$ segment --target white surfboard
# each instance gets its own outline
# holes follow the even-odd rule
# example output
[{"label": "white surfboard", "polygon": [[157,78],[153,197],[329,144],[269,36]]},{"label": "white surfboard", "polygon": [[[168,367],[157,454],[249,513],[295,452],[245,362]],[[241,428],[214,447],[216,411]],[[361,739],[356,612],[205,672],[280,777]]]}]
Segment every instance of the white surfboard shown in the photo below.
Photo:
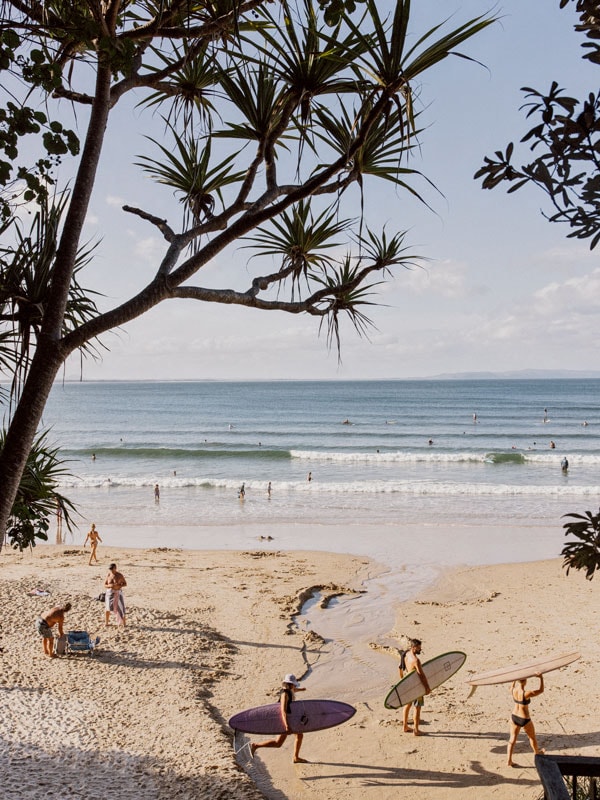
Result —
[{"label": "white surfboard", "polygon": [[[466,660],[466,654],[458,651],[452,651],[438,656],[421,664],[431,690],[435,689],[459,670]],[[384,702],[385,708],[395,709],[412,702],[425,693],[425,688],[417,672],[413,671],[392,687]]]},{"label": "white surfboard", "polygon": [[473,675],[465,681],[473,686],[492,685],[511,682],[515,680],[528,678],[558,669],[575,661],[581,657],[578,651],[526,662],[521,664],[508,666],[498,669]]}]

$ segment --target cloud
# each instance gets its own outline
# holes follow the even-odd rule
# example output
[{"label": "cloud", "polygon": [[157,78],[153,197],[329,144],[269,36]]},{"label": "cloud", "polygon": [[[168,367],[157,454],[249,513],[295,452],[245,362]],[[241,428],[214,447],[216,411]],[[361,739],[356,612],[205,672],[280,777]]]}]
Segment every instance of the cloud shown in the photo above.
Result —
[{"label": "cloud", "polygon": [[105,199],[106,205],[113,207],[121,207],[127,203],[123,198],[115,196],[109,195]]},{"label": "cloud", "polygon": [[418,295],[426,293],[452,299],[466,297],[470,291],[467,279],[468,268],[465,264],[447,260],[423,265],[419,268],[408,270],[402,275],[402,287]]},{"label": "cloud", "polygon": [[568,317],[574,314],[584,315],[597,314],[600,310],[600,267],[585,275],[571,278],[563,282],[553,282],[535,292],[533,296],[534,309],[537,315],[548,317],[552,315],[564,315]]}]

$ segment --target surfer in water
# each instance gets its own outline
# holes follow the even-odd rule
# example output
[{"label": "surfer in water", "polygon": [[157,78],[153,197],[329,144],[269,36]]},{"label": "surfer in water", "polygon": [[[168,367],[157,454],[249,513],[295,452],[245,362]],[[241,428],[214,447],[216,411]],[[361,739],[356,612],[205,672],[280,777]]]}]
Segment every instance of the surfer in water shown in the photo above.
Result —
[{"label": "surfer in water", "polygon": [[[431,690],[426,677],[423,671],[419,656],[423,645],[419,639],[410,639],[411,646],[403,655],[399,669],[401,679],[413,671],[416,671],[425,688],[425,693],[429,694]],[[417,736],[422,734],[419,728],[420,721],[421,709],[424,704],[424,696],[420,696],[412,703],[413,713],[413,729],[409,726],[408,722],[411,706],[410,702],[404,705],[403,714],[403,732],[412,732]]]},{"label": "surfer in water", "polygon": [[514,766],[512,759],[513,751],[521,728],[524,730],[535,754],[544,754],[544,750],[539,748],[533,723],[530,717],[529,710],[530,699],[544,692],[544,682],[542,674],[538,676],[540,684],[537,690],[526,690],[526,679],[519,679],[513,682],[511,692],[515,705],[511,716],[510,729],[510,736],[507,753],[507,766]]},{"label": "surfer in water", "polygon": [[[275,739],[267,740],[260,742],[251,744],[251,756],[254,757],[256,749],[265,747],[278,748],[282,746],[288,735],[292,733],[289,722],[288,716],[290,712],[290,708],[296,692],[301,691],[305,691],[305,688],[301,688],[296,678],[293,674],[287,674],[284,678],[282,684],[282,689],[280,693],[280,708],[282,721],[285,728],[285,732],[281,734]],[[295,733],[295,739],[293,761],[295,763],[307,763],[307,760],[303,758],[299,755],[303,737],[303,733]]]}]

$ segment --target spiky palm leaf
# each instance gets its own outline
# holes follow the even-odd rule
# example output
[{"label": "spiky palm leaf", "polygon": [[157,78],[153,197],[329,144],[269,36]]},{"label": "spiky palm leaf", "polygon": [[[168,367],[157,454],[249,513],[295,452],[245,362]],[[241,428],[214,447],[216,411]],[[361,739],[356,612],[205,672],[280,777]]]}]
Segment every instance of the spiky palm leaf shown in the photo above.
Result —
[{"label": "spiky palm leaf", "polygon": [[245,122],[227,123],[227,129],[215,133],[216,137],[237,138],[249,141],[264,142],[272,131],[278,127],[281,119],[281,105],[277,79],[264,63],[255,68],[251,65],[246,71],[239,64],[221,72],[220,84],[226,95],[236,109],[243,117]]},{"label": "spiky palm leaf", "polygon": [[323,302],[326,306],[327,334],[327,343],[330,348],[335,341],[339,361],[341,360],[340,319],[341,314],[347,315],[359,336],[367,336],[368,329],[374,326],[372,320],[363,313],[361,309],[366,306],[375,305],[368,298],[373,294],[372,290],[383,281],[379,281],[369,284],[364,284],[361,275],[364,271],[360,258],[353,263],[352,257],[348,254],[336,268],[321,276],[314,276],[315,281],[328,291]]},{"label": "spiky palm leaf", "polygon": [[[27,373],[32,350],[39,335],[49,300],[49,294],[62,218],[69,199],[66,193],[61,197],[49,199],[47,203],[40,204],[27,233],[23,232],[20,221],[16,221],[12,229],[14,237],[11,244],[1,247],[0,272],[0,316],[5,326],[3,333],[3,345],[12,347],[11,370],[13,374],[12,395],[17,395],[22,381]],[[63,323],[63,333],[68,333],[95,316],[98,312],[94,297],[98,293],[81,287],[77,275],[89,263],[96,245],[88,246],[78,251]],[[96,352],[96,342],[88,342],[81,352],[92,354]]]},{"label": "spiky palm leaf", "polygon": [[202,220],[212,218],[215,206],[215,195],[222,201],[222,190],[225,186],[239,181],[244,177],[244,172],[231,172],[234,155],[228,156],[215,166],[211,168],[211,139],[192,139],[185,132],[181,135],[167,122],[175,142],[175,152],[154,139],[147,137],[161,151],[163,158],[159,160],[142,155],[136,165],[141,167],[159,183],[172,187],[186,208],[186,216],[190,214],[194,224],[199,224]]},{"label": "spiky palm leaf", "polygon": [[341,245],[335,238],[349,227],[350,220],[338,220],[335,212],[329,209],[324,211],[315,218],[308,201],[303,201],[285,211],[268,226],[259,227],[256,235],[246,237],[245,241],[252,242],[249,246],[257,251],[253,257],[273,257],[281,259],[280,274],[280,282],[290,276],[292,283],[292,300],[296,289],[300,295],[300,282],[302,278],[307,282],[317,274],[325,274],[334,262],[324,251]]},{"label": "spiky palm leaf", "polygon": [[[427,204],[423,197],[408,181],[409,176],[425,180],[430,186],[434,185],[418,170],[400,166],[400,162],[415,146],[413,140],[405,137],[402,127],[400,113],[395,109],[389,115],[379,118],[371,128],[360,148],[356,149],[352,160],[348,165],[348,176],[356,179],[361,191],[361,209],[363,205],[363,177],[368,175],[389,181],[404,189],[421,202]],[[346,155],[355,139],[354,132],[360,125],[359,115],[351,116],[345,106],[333,111],[325,106],[321,106],[314,111],[319,123],[318,138],[341,156]],[[318,164],[317,169],[323,168],[324,164]],[[342,181],[342,189],[346,187]]]},{"label": "spiky palm leaf", "polygon": [[160,48],[152,48],[160,63],[149,67],[149,73],[159,73],[176,59],[182,62],[180,69],[170,73],[168,79],[160,82],[157,90],[141,101],[139,105],[160,107],[165,103],[169,103],[170,107],[166,118],[168,123],[178,124],[180,116],[183,128],[193,128],[194,112],[197,112],[205,129],[210,132],[212,128],[212,117],[215,112],[213,101],[218,85],[218,70],[214,54],[210,53],[206,44],[200,47],[191,46],[186,42],[181,50],[177,48],[167,56]]},{"label": "spiky palm leaf", "polygon": [[[58,449],[49,445],[47,440],[48,432],[43,432],[37,437],[29,454],[8,524],[7,532],[11,545],[16,549],[22,550],[26,547],[34,547],[37,539],[48,540],[49,519],[59,510],[68,529],[72,527],[72,515],[76,510],[74,504],[57,491],[57,486],[61,477],[70,476],[70,473],[58,456]],[[4,446],[6,432],[3,429],[0,433],[0,453]]]},{"label": "spiky palm leaf", "polygon": [[[368,18],[373,23],[374,34],[364,56],[359,56],[358,63],[374,82],[376,91],[385,91],[395,104],[400,116],[400,126],[409,125],[405,135],[409,136],[415,127],[415,115],[413,107],[412,84],[417,77],[452,54],[470,60],[475,60],[453,50],[496,20],[491,15],[481,15],[438,38],[433,40],[443,23],[435,26],[419,37],[413,45],[409,45],[408,26],[410,15],[410,0],[397,0],[390,23],[379,15],[378,0],[366,0]],[[360,32],[353,20],[348,20],[349,29]]]},{"label": "spiky palm leaf", "polygon": [[365,37],[353,31],[341,38],[341,25],[332,32],[321,24],[311,0],[303,0],[303,24],[296,23],[288,6],[284,2],[284,28],[270,12],[263,11],[278,34],[272,33],[269,28],[262,29],[261,34],[265,41],[264,45],[259,44],[258,49],[269,62],[269,67],[277,78],[287,87],[282,99],[291,99],[297,104],[299,124],[305,127],[310,122],[312,101],[317,97],[327,95],[337,95],[356,91],[356,79],[345,74],[349,62],[358,57],[366,48]]},{"label": "spiky palm leaf", "polygon": [[399,266],[407,269],[420,268],[420,262],[425,261],[423,257],[408,251],[404,244],[406,236],[406,231],[395,233],[389,240],[384,227],[380,235],[367,228],[366,235],[360,237],[358,241],[362,259],[369,261],[374,269],[386,272],[393,266]]}]

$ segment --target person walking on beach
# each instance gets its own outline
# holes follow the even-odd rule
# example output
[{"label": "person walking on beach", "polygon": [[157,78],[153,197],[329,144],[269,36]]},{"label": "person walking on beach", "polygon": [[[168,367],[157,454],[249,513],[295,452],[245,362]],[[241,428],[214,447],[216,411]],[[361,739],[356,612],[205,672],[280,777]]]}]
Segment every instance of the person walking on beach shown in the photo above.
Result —
[{"label": "person walking on beach", "polygon": [[158,484],[155,484],[154,489],[154,494],[155,502],[159,503],[160,499],[160,489]]},{"label": "person walking on beach", "polygon": [[71,610],[71,603],[67,602],[62,606],[55,607],[41,615],[36,621],[36,630],[42,637],[44,654],[50,657],[56,657],[53,652],[54,638],[52,630],[54,625],[58,625],[58,631],[59,637],[64,635],[63,625],[65,613]]},{"label": "person walking on beach", "polygon": [[544,681],[542,675],[537,675],[540,684],[537,690],[526,690],[526,679],[519,679],[513,682],[511,692],[514,703],[514,707],[510,723],[510,737],[507,752],[507,766],[515,766],[512,760],[513,752],[520,730],[523,729],[527,735],[532,748],[535,754],[544,754],[544,750],[539,748],[533,723],[530,717],[529,706],[531,698],[540,695],[544,690]]},{"label": "person walking on beach", "polygon": [[[259,748],[277,748],[281,747],[290,733],[292,733],[289,722],[289,715],[296,691],[305,691],[305,688],[300,688],[299,684],[296,678],[293,674],[287,674],[283,679],[280,695],[280,710],[285,732],[281,734],[275,739],[267,740],[260,742],[251,744],[251,756],[254,757],[255,751]],[[295,733],[295,740],[293,758],[293,763],[307,763],[307,760],[303,758],[299,755],[303,737],[303,733]]]},{"label": "person walking on beach", "polygon": [[[422,650],[422,642],[418,639],[414,638],[410,640],[410,648],[406,651],[399,667],[400,677],[402,678],[414,671],[416,671],[425,689],[425,693],[429,694],[431,690],[426,677],[423,671],[419,656]],[[411,704],[406,704],[403,709],[403,732],[412,732],[415,736],[422,735],[419,727],[420,723],[421,708],[424,706],[424,697],[420,696],[412,703],[413,715],[413,727],[409,727],[409,719]]]},{"label": "person walking on beach", "polygon": [[87,535],[83,545],[84,549],[88,541],[90,542],[91,551],[89,560],[88,564],[92,566],[92,561],[99,564],[99,561],[96,554],[98,542],[103,542],[98,532],[94,523],[92,523],[91,528]]},{"label": "person walking on beach", "polygon": [[109,625],[110,616],[111,612],[115,615],[118,625],[126,626],[126,615],[125,604],[122,589],[128,585],[123,575],[117,571],[117,567],[115,563],[109,564],[109,570],[104,582],[105,590],[105,626]]}]

